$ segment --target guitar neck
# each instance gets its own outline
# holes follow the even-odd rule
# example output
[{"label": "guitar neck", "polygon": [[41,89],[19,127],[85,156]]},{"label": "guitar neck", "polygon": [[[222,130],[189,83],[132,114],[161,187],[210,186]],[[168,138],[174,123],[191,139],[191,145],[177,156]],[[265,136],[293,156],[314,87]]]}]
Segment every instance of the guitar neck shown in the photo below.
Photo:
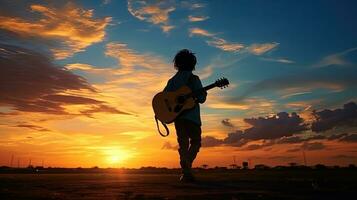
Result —
[{"label": "guitar neck", "polygon": [[202,90],[206,91],[211,89],[215,87],[216,87],[215,83],[213,83],[209,85],[202,88],[201,90]]}]

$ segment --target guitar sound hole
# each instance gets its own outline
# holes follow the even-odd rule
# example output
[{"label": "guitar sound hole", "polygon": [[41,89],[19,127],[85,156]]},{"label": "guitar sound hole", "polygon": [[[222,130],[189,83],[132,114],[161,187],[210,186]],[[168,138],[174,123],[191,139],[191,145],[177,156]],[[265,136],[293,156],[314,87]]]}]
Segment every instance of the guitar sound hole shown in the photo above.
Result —
[{"label": "guitar sound hole", "polygon": [[180,112],[183,106],[184,105],[176,105],[174,109],[174,112],[178,113],[179,112]]}]

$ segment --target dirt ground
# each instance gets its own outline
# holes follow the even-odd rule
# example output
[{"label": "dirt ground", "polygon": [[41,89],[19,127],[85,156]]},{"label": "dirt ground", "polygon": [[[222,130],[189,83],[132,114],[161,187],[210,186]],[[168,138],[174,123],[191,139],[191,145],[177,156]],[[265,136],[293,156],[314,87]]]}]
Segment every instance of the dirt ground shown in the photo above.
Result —
[{"label": "dirt ground", "polygon": [[12,199],[16,200],[29,199],[67,199],[104,200],[109,199],[113,200],[120,199],[227,199],[235,200],[256,199],[349,199],[357,196],[357,171],[326,170],[320,171],[301,171],[245,170],[240,170],[236,172],[206,172],[202,171],[197,173],[198,182],[193,184],[181,183],[178,180],[178,175],[170,173],[166,174],[133,174],[123,173],[59,174],[0,174],[0,200]]}]

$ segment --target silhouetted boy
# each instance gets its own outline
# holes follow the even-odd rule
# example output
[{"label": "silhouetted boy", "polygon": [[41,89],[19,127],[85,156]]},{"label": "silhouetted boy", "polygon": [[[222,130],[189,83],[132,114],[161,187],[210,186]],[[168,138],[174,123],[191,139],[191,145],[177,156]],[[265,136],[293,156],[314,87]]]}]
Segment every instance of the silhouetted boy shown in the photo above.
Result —
[{"label": "silhouetted boy", "polygon": [[[202,92],[195,97],[196,102],[196,106],[192,109],[188,110],[183,113],[174,121],[179,147],[180,163],[182,170],[182,174],[179,180],[187,182],[194,181],[194,177],[191,171],[192,164],[201,146],[201,129],[200,108],[199,103],[204,103],[206,99],[207,94],[206,92]],[[193,91],[200,89],[202,86],[201,82],[198,76],[193,74],[192,71],[195,70],[195,66],[197,61],[195,55],[190,50],[184,49],[177,53],[173,60],[175,69],[179,70],[168,82],[166,87],[165,87],[164,91],[174,91],[185,85],[189,87]]]}]

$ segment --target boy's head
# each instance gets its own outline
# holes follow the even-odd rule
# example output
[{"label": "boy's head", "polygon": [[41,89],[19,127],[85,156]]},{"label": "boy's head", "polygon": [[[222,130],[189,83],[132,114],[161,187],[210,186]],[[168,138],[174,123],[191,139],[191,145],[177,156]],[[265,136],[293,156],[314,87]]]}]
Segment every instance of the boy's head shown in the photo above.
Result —
[{"label": "boy's head", "polygon": [[173,60],[175,69],[179,70],[180,71],[191,71],[195,70],[196,60],[196,56],[190,50],[186,49],[182,49],[176,54]]}]

